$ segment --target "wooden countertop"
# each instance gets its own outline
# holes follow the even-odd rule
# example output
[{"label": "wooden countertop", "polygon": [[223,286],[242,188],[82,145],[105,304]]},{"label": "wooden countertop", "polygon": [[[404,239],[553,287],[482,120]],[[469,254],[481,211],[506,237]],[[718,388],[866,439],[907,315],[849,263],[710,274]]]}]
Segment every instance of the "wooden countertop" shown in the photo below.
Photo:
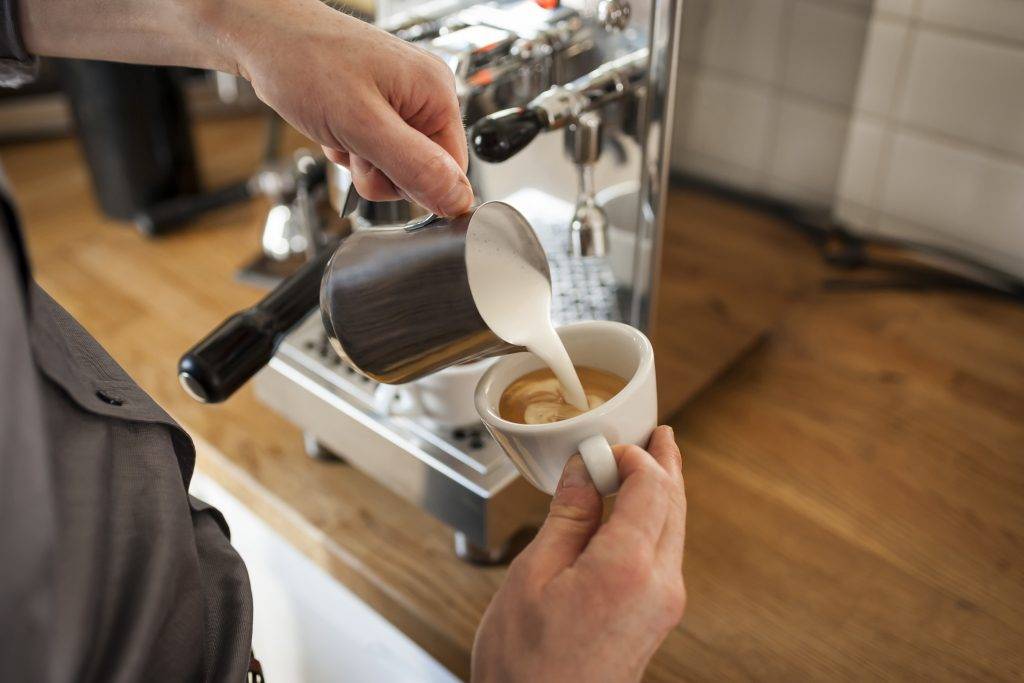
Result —
[{"label": "wooden countertop", "polygon": [[[772,241],[800,262],[778,273],[780,279],[800,273],[783,320],[765,340],[672,420],[683,448],[690,509],[685,570],[690,599],[686,616],[656,656],[648,672],[649,681],[748,679],[774,680],[888,677],[1009,679],[1024,675],[1024,310],[1021,306],[964,295],[904,293],[826,293],[816,286],[822,270],[809,248],[780,231]],[[450,530],[347,466],[314,461],[305,456],[298,431],[257,402],[248,388],[223,406],[203,407],[187,398],[176,383],[175,364],[180,353],[233,310],[253,302],[259,292],[234,280],[234,270],[256,252],[263,207],[259,202],[222,211],[181,233],[153,242],[98,215],[76,144],[66,140],[4,147],[0,152],[22,206],[36,277],[87,327],[125,368],[196,437],[203,468],[274,528],[460,676],[465,676],[475,627],[504,570],[467,566],[452,556]],[[200,155],[212,183],[250,173],[259,157],[260,123],[249,119],[206,123],[199,127]],[[675,194],[672,201],[672,227],[772,221],[697,195]],[[657,341],[666,349],[685,348],[685,321],[662,317]],[[669,285],[661,306],[683,306]],[[688,254],[670,239],[668,253],[684,262]]]}]

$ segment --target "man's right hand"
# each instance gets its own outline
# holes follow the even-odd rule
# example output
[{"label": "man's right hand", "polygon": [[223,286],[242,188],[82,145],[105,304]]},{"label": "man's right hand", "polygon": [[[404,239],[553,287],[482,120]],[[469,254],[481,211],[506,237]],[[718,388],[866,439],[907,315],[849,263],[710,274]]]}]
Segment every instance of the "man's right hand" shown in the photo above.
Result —
[{"label": "man's right hand", "polygon": [[473,651],[472,676],[474,681],[544,682],[549,681],[623,682],[638,681],[658,646],[682,617],[686,599],[682,570],[686,507],[680,455],[670,427],[657,427],[650,440],[648,452],[636,446],[618,446],[614,449],[622,482],[610,519],[602,525],[602,501],[578,455],[569,460],[554,498],[548,518],[534,541],[511,563],[506,580],[489,605],[478,631]]},{"label": "man's right hand", "polygon": [[431,211],[454,216],[472,207],[472,191],[466,175],[468,153],[452,74],[439,58],[315,0],[18,0],[26,48],[38,55],[195,67],[237,73],[250,80],[258,96],[297,129],[324,147],[330,158],[351,168],[357,189],[366,199],[383,200],[407,197]]},{"label": "man's right hand", "polygon": [[285,4],[277,0],[244,0],[226,31],[239,74],[250,80],[258,96],[302,132],[323,146],[328,158],[349,167],[360,195],[373,201],[407,198],[436,213],[455,216],[469,209],[474,197],[465,173],[468,161],[466,140],[451,70],[438,58],[375,27],[330,8],[316,0],[298,0]]}]

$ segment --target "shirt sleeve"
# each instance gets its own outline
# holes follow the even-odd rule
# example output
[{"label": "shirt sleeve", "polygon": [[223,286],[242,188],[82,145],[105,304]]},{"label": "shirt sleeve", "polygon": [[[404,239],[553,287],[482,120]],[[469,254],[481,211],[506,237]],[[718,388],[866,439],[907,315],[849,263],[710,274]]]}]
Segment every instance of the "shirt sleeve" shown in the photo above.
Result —
[{"label": "shirt sleeve", "polygon": [[[0,396],[0,546],[3,559],[0,563],[0,681],[49,681],[49,657],[52,653],[51,637],[55,604],[56,509],[39,385],[28,336],[25,275],[19,240],[13,225],[0,216],[0,381],[4,389]],[[8,208],[0,188],[0,208]]]},{"label": "shirt sleeve", "polygon": [[27,51],[22,36],[19,15],[18,0],[0,0],[0,9],[3,25],[0,34],[0,87],[17,87],[35,79],[38,69],[38,59]]}]

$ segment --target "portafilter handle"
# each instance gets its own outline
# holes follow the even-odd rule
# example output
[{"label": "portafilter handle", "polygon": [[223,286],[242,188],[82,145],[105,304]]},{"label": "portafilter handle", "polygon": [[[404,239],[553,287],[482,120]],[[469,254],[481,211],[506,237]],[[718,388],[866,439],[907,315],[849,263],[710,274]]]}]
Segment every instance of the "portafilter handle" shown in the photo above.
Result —
[{"label": "portafilter handle", "polygon": [[284,337],[311,312],[318,309],[320,284],[327,263],[340,243],[338,238],[323,246],[319,253],[293,274],[285,279],[254,306],[234,314],[183,355],[179,362],[179,381],[188,394],[200,402],[217,403],[226,400],[270,361]]}]

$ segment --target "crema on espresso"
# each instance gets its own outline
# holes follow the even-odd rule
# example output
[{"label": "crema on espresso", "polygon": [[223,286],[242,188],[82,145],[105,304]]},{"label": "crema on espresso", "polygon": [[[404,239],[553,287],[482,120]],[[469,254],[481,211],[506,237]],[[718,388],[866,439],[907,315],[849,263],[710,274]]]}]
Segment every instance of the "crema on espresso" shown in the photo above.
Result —
[{"label": "crema on espresso", "polygon": [[[557,422],[577,416],[584,412],[567,401],[560,383],[550,368],[541,368],[518,378],[505,389],[499,401],[499,415],[506,420],[522,424],[541,424]],[[625,387],[627,381],[609,372],[585,366],[574,366],[581,383],[590,409],[595,408],[610,399]]]}]

